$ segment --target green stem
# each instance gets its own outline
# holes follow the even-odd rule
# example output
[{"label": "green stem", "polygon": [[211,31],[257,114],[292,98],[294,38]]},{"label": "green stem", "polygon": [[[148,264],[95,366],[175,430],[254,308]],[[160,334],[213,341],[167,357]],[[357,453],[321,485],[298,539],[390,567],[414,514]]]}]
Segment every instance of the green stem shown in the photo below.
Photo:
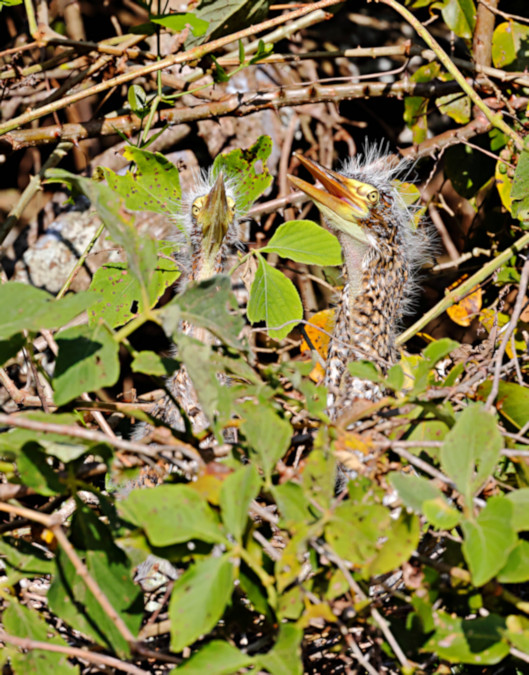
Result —
[{"label": "green stem", "polygon": [[511,256],[515,255],[529,245],[529,232],[527,232],[509,247],[495,258],[485,264],[482,268],[453,291],[447,292],[444,298],[431,309],[423,315],[423,317],[400,335],[398,337],[396,341],[397,345],[401,345],[405,343],[414,335],[428,324],[432,320],[436,318],[452,305],[458,302],[477,285],[483,281],[500,267],[508,261]]},{"label": "green stem", "polygon": [[33,5],[32,0],[24,0],[24,4],[27,16],[29,28],[30,33],[33,39],[39,41],[39,33],[37,24]]},{"label": "green stem", "polygon": [[153,320],[153,316],[151,312],[147,312],[140,315],[136,317],[114,334],[114,340],[119,343],[120,343],[131,334],[145,323],[151,320]]},{"label": "green stem", "polygon": [[439,60],[449,73],[451,74],[471,100],[493,126],[499,129],[513,140],[518,149],[522,150],[524,146],[522,137],[518,134],[508,125],[504,121],[501,113],[495,113],[486,105],[453,62],[439,44],[417,18],[408,10],[395,0],[374,0],[392,8],[398,13],[414,28],[417,33],[434,52]]},{"label": "green stem", "polygon": [[233,549],[233,553],[240,556],[244,561],[254,572],[258,577],[263,585],[266,589],[269,597],[270,604],[273,608],[277,606],[277,596],[274,584],[274,578],[269,575],[260,565],[256,564],[252,557],[249,554],[242,546],[238,545]]},{"label": "green stem", "polygon": [[69,274],[64,284],[57,295],[56,299],[62,298],[68,289],[73,279],[79,270],[84,264],[90,252],[102,233],[104,228],[103,222],[99,227]]}]

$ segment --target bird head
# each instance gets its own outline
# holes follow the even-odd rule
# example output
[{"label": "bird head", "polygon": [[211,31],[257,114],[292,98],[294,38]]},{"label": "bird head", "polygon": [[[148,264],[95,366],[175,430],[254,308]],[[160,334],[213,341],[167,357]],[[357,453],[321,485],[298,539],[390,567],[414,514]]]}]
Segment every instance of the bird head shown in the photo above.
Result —
[{"label": "bird head", "polygon": [[310,197],[322,214],[328,226],[336,232],[346,234],[360,251],[371,247],[380,251],[393,252],[398,248],[407,247],[407,239],[413,238],[414,220],[414,209],[406,205],[398,190],[395,178],[410,169],[407,160],[395,161],[393,157],[382,153],[382,148],[373,145],[368,148],[365,156],[354,158],[345,163],[343,170],[338,172],[323,167],[316,162],[297,154],[298,160],[323,187],[318,187],[294,176],[288,176],[291,183]]},{"label": "bird head", "polygon": [[188,196],[183,205],[185,224],[191,243],[192,251],[192,277],[196,280],[203,280],[220,271],[223,247],[232,245],[236,242],[237,234],[236,200],[232,190],[225,180],[221,172],[215,179],[210,175],[200,177],[198,186],[192,195]]}]

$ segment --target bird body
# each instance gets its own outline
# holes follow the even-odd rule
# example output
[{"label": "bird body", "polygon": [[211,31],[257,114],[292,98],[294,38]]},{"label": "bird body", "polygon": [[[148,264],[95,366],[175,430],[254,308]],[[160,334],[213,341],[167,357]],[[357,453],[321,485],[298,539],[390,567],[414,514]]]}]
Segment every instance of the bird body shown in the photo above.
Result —
[{"label": "bird body", "polygon": [[357,398],[375,400],[381,396],[380,387],[374,383],[352,376],[346,367],[350,361],[365,359],[375,361],[384,372],[397,359],[396,336],[400,322],[415,294],[417,272],[425,257],[428,238],[416,228],[416,209],[406,204],[398,189],[396,178],[409,170],[407,161],[393,162],[373,145],[363,157],[350,159],[340,172],[329,170],[310,160],[298,155],[299,160],[322,185],[324,190],[291,175],[291,182],[308,195],[322,212],[326,225],[337,235],[342,248],[346,281],[338,303],[336,319],[327,357],[325,383],[328,389],[328,413],[333,420]]}]

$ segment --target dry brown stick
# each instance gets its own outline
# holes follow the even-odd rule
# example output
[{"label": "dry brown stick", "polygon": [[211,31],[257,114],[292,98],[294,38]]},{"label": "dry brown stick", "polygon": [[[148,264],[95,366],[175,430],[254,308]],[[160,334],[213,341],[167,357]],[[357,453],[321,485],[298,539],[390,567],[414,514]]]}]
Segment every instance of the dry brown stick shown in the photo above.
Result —
[{"label": "dry brown stick", "polygon": [[529,280],[529,259],[527,259],[524,264],[522,271],[518,292],[512,314],[508,325],[495,357],[495,363],[493,381],[491,389],[484,408],[490,410],[498,393],[503,357],[511,336],[515,329],[524,306],[525,296]]},{"label": "dry brown stick", "polygon": [[229,35],[195,47],[187,51],[169,56],[156,62],[133,71],[129,71],[123,74],[105,81],[79,92],[74,93],[36,111],[30,111],[0,125],[0,135],[18,127],[64,108],[83,99],[109,90],[138,78],[174,65],[196,60],[201,58],[229,44],[282,24],[316,10],[339,4],[340,0],[319,0],[300,9],[263,22]]},{"label": "dry brown stick", "polygon": [[498,0],[489,0],[489,6],[482,3],[478,3],[476,24],[473,36],[473,47],[472,54],[476,65],[485,66],[490,66],[492,58],[492,35],[494,30],[495,18],[493,10],[497,8]]},{"label": "dry brown stick", "polygon": [[22,649],[33,650],[40,650],[65,654],[71,657],[78,658],[87,662],[109,667],[119,671],[130,673],[132,675],[148,675],[149,672],[114,657],[74,647],[66,646],[19,637],[8,634],[0,628],[0,641],[8,644],[12,644]]},{"label": "dry brown stick", "polygon": [[171,445],[146,445],[115,437],[110,437],[100,432],[71,425],[65,425],[38,421],[15,415],[0,413],[0,425],[9,426],[28,429],[45,433],[52,433],[79,438],[86,440],[103,443],[133,453],[155,458],[163,451],[179,451],[188,459],[202,464],[203,460],[193,446],[171,437]]},{"label": "dry brown stick", "polygon": [[[331,85],[298,85],[260,92],[249,92],[243,95],[234,94],[218,101],[213,101],[186,108],[178,107],[162,110],[156,113],[153,122],[153,127],[168,124],[179,124],[231,115],[241,117],[266,109],[279,109],[286,106],[293,106],[323,102],[336,102],[358,98],[373,97],[401,97],[405,95],[420,96],[426,98],[437,97],[460,91],[457,83],[435,81],[428,83],[414,83],[404,80],[390,84],[378,82],[346,83]],[[56,125],[33,129],[27,129],[8,131],[0,140],[1,144],[13,150],[47,143],[56,142],[58,138],[77,142],[87,138],[121,133],[130,134],[141,129],[142,121],[139,117],[130,114],[107,119],[96,119],[85,123]]]}]

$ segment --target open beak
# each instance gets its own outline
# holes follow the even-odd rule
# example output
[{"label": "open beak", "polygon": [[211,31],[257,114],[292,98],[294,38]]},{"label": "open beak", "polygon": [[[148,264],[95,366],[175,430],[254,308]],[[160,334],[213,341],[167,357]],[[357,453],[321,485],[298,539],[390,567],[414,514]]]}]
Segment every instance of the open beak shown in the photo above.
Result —
[{"label": "open beak", "polygon": [[222,173],[219,173],[218,178],[207,196],[197,220],[202,229],[203,237],[203,252],[207,259],[214,257],[218,251],[227,233],[232,215],[230,212]]},{"label": "open beak", "polygon": [[361,227],[361,221],[369,215],[371,209],[378,201],[378,191],[370,185],[344,176],[296,153],[299,161],[325,189],[320,188],[292,175],[287,176],[291,183],[310,197],[325,217],[329,225],[354,237],[363,242],[367,241]]}]

